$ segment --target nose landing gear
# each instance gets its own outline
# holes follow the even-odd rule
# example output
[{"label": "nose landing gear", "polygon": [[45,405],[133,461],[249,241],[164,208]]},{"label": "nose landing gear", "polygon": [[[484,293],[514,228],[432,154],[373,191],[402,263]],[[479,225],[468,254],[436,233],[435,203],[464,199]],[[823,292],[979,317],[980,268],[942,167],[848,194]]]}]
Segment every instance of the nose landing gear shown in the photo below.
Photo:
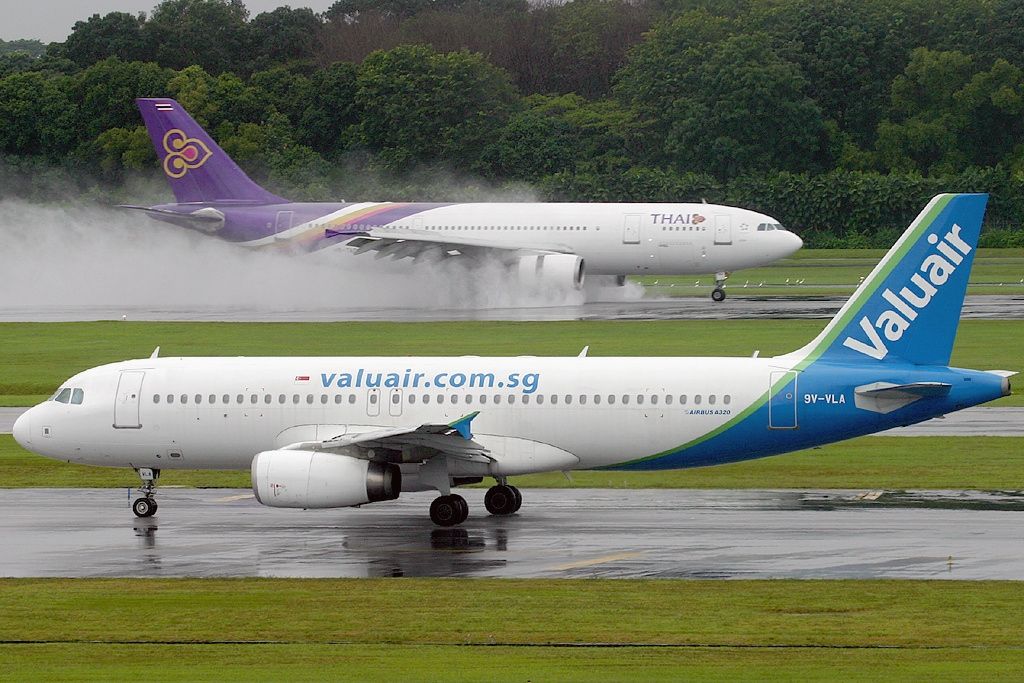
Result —
[{"label": "nose landing gear", "polygon": [[712,301],[720,302],[725,300],[726,296],[724,288],[724,284],[729,275],[729,272],[717,272],[715,275],[715,286],[711,294]]},{"label": "nose landing gear", "polygon": [[154,498],[156,486],[156,481],[159,477],[160,473],[160,469],[142,468],[138,468],[137,471],[143,483],[138,492],[143,496],[133,501],[132,506],[133,513],[138,517],[142,518],[151,517],[157,512],[158,506]]}]

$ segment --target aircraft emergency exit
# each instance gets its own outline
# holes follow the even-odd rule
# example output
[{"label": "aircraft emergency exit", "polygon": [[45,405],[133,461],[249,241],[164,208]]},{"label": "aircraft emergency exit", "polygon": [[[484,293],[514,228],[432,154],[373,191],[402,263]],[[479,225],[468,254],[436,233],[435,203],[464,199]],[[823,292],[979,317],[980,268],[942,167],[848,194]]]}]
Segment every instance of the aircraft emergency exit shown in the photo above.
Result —
[{"label": "aircraft emergency exit", "polygon": [[455,487],[494,478],[484,502],[489,513],[503,516],[517,511],[523,499],[508,478],[528,473],[585,469],[658,470],[713,465],[779,454],[914,423],[1009,395],[1011,371],[962,369],[948,366],[984,213],[987,195],[940,195],[933,199],[825,328],[806,346],[781,356],[732,358],[618,357],[398,357],[160,358],[133,360],[87,370],[66,381],[49,400],[21,415],[12,430],[19,444],[39,454],[71,462],[137,469],[145,483],[133,509],[140,517],[155,513],[154,485],[161,469],[249,469],[258,502],[272,507],[331,508],[395,499],[404,491],[438,490],[429,515],[439,525],[460,524],[470,511]]},{"label": "aircraft emergency exit", "polygon": [[294,203],[270,193],[249,178],[175,100],[168,99],[138,99],[138,105],[162,167],[177,201],[172,204],[122,207],[144,211],[153,218],[206,233],[247,247],[286,247],[305,253],[340,247],[391,259],[434,260],[457,258],[474,262],[498,260],[526,281],[547,286],[581,288],[586,274],[616,276],[621,285],[627,275],[716,274],[712,297],[716,302],[725,299],[723,284],[731,271],[765,265],[796,252],[802,245],[801,239],[767,215],[739,208],[709,204],[683,203],[407,203],[396,202]]}]

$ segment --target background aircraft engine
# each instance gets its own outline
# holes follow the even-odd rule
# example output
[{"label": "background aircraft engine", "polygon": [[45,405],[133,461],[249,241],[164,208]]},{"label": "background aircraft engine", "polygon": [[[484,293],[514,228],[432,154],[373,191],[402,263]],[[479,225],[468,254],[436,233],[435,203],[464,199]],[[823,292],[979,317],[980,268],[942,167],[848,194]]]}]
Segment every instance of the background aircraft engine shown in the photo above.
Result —
[{"label": "background aircraft engine", "polygon": [[568,287],[575,289],[582,289],[585,275],[585,268],[584,259],[578,255],[568,254],[547,254],[545,255],[529,255],[520,257],[518,267],[519,276],[524,282],[535,283],[545,286]]},{"label": "background aircraft engine", "polygon": [[293,450],[264,451],[256,455],[251,464],[252,486],[257,500],[264,505],[275,507],[302,508],[329,508],[344,507],[398,498],[401,488],[401,472],[397,465],[320,452]]}]

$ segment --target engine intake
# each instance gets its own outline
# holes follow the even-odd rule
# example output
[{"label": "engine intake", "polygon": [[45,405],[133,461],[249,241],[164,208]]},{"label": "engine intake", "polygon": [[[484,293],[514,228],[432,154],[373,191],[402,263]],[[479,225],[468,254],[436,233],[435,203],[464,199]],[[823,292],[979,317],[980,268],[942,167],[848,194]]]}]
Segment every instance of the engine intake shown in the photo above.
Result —
[{"label": "engine intake", "polygon": [[253,493],[260,503],[272,507],[299,508],[332,508],[352,506],[398,498],[401,491],[401,471],[397,465],[314,451],[288,450],[263,451],[254,457],[251,467]]},{"label": "engine intake", "polygon": [[582,288],[585,276],[585,266],[584,259],[578,255],[568,254],[523,255],[519,260],[518,267],[519,277],[525,282],[539,284],[543,286],[570,287],[577,290]]}]

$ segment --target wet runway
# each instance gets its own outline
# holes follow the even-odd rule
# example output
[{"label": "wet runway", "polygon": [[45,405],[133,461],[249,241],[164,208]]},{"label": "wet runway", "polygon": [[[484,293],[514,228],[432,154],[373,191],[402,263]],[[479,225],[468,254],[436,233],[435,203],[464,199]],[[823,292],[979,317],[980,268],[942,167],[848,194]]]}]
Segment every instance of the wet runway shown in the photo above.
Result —
[{"label": "wet runway", "polygon": [[258,505],[246,490],[163,489],[159,494],[160,512],[150,520],[138,520],[130,513],[126,490],[38,490],[0,490],[0,533],[6,548],[0,556],[0,576],[133,577],[214,576],[360,577],[367,576],[479,577],[902,578],[1024,580],[1024,493],[813,491],[693,491],[525,490],[523,511],[509,518],[493,518],[482,511],[483,490],[464,491],[473,511],[462,528],[440,530],[429,522],[426,512],[432,494],[406,494],[398,501],[353,509],[311,511],[267,509]]},{"label": "wet runway", "polygon": [[[769,297],[743,293],[741,289],[733,289],[724,303],[714,303],[708,297],[646,298],[624,301],[595,301],[565,306],[467,309],[378,307],[362,308],[313,308],[291,307],[279,310],[274,309],[229,307],[185,308],[138,306],[59,306],[7,307],[0,311],[0,322],[39,322],[117,320],[124,318],[134,321],[264,321],[294,322],[307,321],[418,321],[485,320],[541,321],[562,320],[663,320],[668,319],[831,318],[846,301],[847,296],[825,297]],[[1024,319],[1024,293],[1012,295],[976,295],[967,297],[962,312],[963,317],[969,319]]]},{"label": "wet runway", "polygon": [[[1024,408],[997,408],[975,407],[912,426],[893,429],[879,434],[883,436],[1024,436]],[[0,434],[7,434],[11,432],[15,420],[26,408],[0,408]]]}]

